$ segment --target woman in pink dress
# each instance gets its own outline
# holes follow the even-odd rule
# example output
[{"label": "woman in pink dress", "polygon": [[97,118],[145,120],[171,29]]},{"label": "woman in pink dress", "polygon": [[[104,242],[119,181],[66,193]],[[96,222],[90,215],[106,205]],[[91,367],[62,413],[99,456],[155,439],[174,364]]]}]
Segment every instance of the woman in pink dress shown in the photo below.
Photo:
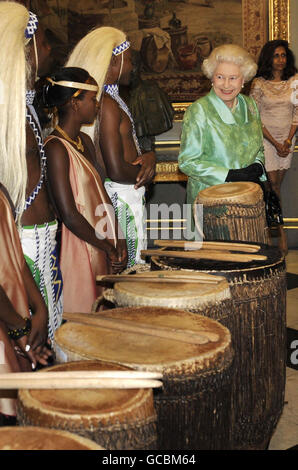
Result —
[{"label": "woman in pink dress", "polygon": [[[288,42],[284,40],[274,40],[266,43],[263,47],[259,57],[257,74],[252,84],[250,94],[255,100],[258,106],[262,122],[264,139],[265,166],[273,189],[279,197],[282,183],[286,172],[290,167],[293,152],[295,144],[295,134],[298,124],[298,95],[295,90],[298,85],[298,76],[294,56],[288,45]],[[281,249],[286,251],[286,240],[283,230],[281,230],[281,236],[283,240],[281,244]]]}]

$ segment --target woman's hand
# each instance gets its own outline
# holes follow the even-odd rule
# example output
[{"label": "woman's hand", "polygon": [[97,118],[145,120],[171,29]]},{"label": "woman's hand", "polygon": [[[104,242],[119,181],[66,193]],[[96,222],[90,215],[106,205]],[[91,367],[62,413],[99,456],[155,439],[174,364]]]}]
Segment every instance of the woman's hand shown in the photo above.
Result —
[{"label": "woman's hand", "polygon": [[278,156],[282,158],[286,158],[288,155],[290,151],[290,148],[284,143],[282,144],[278,142],[276,142],[275,145],[275,147],[277,151]]},{"label": "woman's hand", "polygon": [[31,331],[28,337],[28,343],[34,351],[39,347],[44,347],[47,341],[48,337],[48,311],[45,305],[42,304],[33,314],[31,318],[32,327],[31,325]]},{"label": "woman's hand", "polygon": [[35,369],[37,364],[37,359],[35,354],[28,342],[28,336],[24,336],[15,341],[16,345],[14,348],[17,354],[26,358],[29,359],[30,362],[32,366],[32,369]]},{"label": "woman's hand", "polygon": [[122,267],[123,263],[120,259],[119,261],[119,255],[117,249],[110,243],[106,240],[102,240],[100,249],[104,250],[108,258],[111,265],[112,270],[112,274],[116,274],[122,271],[123,269]]},{"label": "woman's hand", "polygon": [[37,347],[35,351],[34,349],[34,353],[38,363],[42,365],[47,366],[49,365],[49,359],[52,358],[53,354],[53,352],[51,349],[51,344],[49,339],[48,338],[46,345]]}]

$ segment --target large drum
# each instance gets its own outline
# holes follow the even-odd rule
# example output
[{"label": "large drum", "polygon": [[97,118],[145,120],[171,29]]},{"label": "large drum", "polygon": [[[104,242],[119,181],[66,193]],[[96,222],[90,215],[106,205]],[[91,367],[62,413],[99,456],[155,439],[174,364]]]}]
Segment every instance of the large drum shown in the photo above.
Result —
[{"label": "large drum", "polygon": [[233,358],[230,332],[219,323],[206,317],[181,310],[147,307],[113,309],[103,312],[99,315],[78,315],[76,322],[68,321],[57,330],[55,338],[57,360],[99,359],[145,371],[159,372],[163,374],[163,388],[154,390],[154,398],[157,415],[158,448],[165,450],[198,449],[228,449],[230,444],[231,394],[230,386]]},{"label": "large drum", "polygon": [[0,427],[0,450],[8,450],[12,451],[23,450],[90,450],[104,450],[101,446],[90,440],[69,432],[65,431],[49,429],[41,427],[33,427],[27,426],[23,427],[19,426],[14,426],[10,427]]},{"label": "large drum", "polygon": [[[132,282],[118,282],[114,284],[113,295],[113,299],[116,306],[121,307],[153,306],[156,307],[167,307],[186,310],[193,313],[198,313],[218,321],[230,311],[231,295],[228,281],[223,277],[211,275],[203,273],[197,273],[184,271],[182,276],[180,271],[153,271],[131,274],[132,278]],[[138,282],[137,278],[148,278],[147,282]]]},{"label": "large drum", "polygon": [[179,270],[198,271],[215,275],[225,276],[229,283],[232,299],[231,309],[218,320],[230,330],[232,337],[232,344],[235,352],[234,369],[232,388],[232,433],[234,449],[266,449],[283,409],[285,386],[286,356],[286,273],[285,260],[276,248],[262,244],[258,253],[267,257],[267,261],[253,261],[249,263],[240,263],[221,261],[187,259],[175,258],[174,249],[172,258],[152,257],[152,269],[163,270]]},{"label": "large drum", "polygon": [[[40,426],[53,429],[65,430],[89,439],[109,450],[144,450],[156,448],[156,413],[154,406],[152,389],[121,389],[47,390],[19,390],[18,395],[17,415],[19,424],[30,426]],[[129,370],[120,365],[106,363],[98,361],[79,361],[54,366],[48,369],[49,373],[56,371],[68,371],[83,370],[87,371],[102,370]]]},{"label": "large drum", "polygon": [[252,182],[232,182],[209,187],[199,192],[195,200],[193,209],[195,222],[196,226],[201,234],[202,228],[197,204],[203,204],[203,232],[206,240],[236,240],[249,242],[270,243],[269,232],[266,221],[265,206],[262,189],[259,185]]}]

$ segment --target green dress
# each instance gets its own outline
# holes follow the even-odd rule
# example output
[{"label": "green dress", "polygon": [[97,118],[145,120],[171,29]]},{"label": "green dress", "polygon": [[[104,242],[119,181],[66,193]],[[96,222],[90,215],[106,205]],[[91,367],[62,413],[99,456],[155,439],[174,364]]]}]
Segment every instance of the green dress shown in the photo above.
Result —
[{"label": "green dress", "polygon": [[[238,169],[246,167],[256,162],[264,162],[263,139],[262,128],[258,110],[255,101],[251,98],[241,94],[238,95],[238,103],[233,113],[212,89],[209,93],[192,104],[185,112],[182,129],[180,152],[178,158],[180,170],[188,176],[187,193],[187,202],[192,205],[198,193],[205,188],[225,182],[229,169]],[[265,174],[259,179],[266,180]]]}]

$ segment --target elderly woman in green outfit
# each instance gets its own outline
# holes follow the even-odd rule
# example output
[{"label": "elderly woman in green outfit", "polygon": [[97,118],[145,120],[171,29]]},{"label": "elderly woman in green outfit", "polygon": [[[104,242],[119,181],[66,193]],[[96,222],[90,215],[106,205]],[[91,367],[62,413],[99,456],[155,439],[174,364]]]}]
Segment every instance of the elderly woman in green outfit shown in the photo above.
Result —
[{"label": "elderly woman in green outfit", "polygon": [[193,204],[198,192],[207,187],[230,181],[253,181],[266,180],[263,170],[264,159],[262,129],[258,109],[254,100],[240,93],[245,83],[253,78],[257,70],[257,66],[249,54],[242,47],[232,44],[227,44],[215,48],[208,58],[204,60],[202,67],[203,72],[212,82],[212,88],[209,93],[192,104],[185,112],[182,129],[180,153],[178,158],[180,170],[188,176],[187,193],[187,203]]}]

